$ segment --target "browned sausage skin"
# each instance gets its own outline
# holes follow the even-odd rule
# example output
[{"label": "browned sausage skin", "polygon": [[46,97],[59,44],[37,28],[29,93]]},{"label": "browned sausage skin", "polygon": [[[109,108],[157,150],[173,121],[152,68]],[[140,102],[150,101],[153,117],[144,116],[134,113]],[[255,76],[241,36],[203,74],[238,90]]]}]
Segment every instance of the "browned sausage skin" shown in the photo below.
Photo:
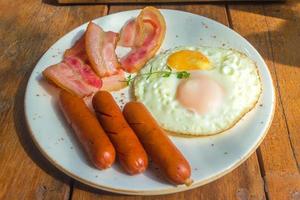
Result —
[{"label": "browned sausage skin", "polygon": [[109,92],[103,91],[98,91],[93,98],[93,106],[99,120],[103,128],[108,135],[112,142],[116,150],[117,155],[124,170],[130,174],[136,174],[145,171],[148,165],[148,160],[147,155],[145,151],[137,137],[126,121],[119,107],[114,100],[112,96]]},{"label": "browned sausage skin", "polygon": [[176,184],[187,184],[187,185],[191,183],[190,174],[191,176],[191,169],[189,164],[185,158],[168,137],[166,134],[159,126],[148,110],[145,107],[142,103],[136,102],[128,102],[124,108],[123,113],[127,121],[134,131],[140,140],[151,159],[159,166],[167,178],[172,182]]},{"label": "browned sausage skin", "polygon": [[65,117],[72,127],[78,139],[82,145],[89,158],[97,168],[102,169],[108,168],[114,163],[115,159],[115,150],[109,139],[104,131],[100,125],[96,117],[87,107],[82,99],[70,93],[65,91],[60,91],[59,102],[60,107],[63,112]]}]

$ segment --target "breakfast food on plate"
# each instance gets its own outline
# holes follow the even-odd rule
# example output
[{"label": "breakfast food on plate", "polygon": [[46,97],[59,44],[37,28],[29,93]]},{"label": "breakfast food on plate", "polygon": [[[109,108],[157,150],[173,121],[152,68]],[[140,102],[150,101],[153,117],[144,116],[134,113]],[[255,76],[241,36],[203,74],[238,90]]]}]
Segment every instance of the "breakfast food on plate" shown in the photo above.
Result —
[{"label": "breakfast food on plate", "polygon": [[74,45],[69,49],[66,50],[64,54],[64,58],[71,57],[76,57],[80,59],[84,62],[88,62],[88,58],[86,53],[85,42],[85,34],[83,34],[80,39],[78,39]]},{"label": "breakfast food on plate", "polygon": [[[160,54],[148,62],[145,67],[141,70],[135,79],[134,84],[134,92],[136,99],[144,104],[153,115],[161,127],[168,131],[182,134],[197,135],[209,135],[219,133],[230,128],[241,119],[243,115],[253,108],[258,100],[261,93],[261,84],[256,64],[249,58],[245,55],[235,50],[211,47],[194,47],[185,46],[178,47]],[[174,72],[184,72],[189,73],[189,77],[185,79],[179,79]],[[152,76],[143,76],[150,73]]]},{"label": "breakfast food on plate", "polygon": [[145,171],[148,165],[148,160],[147,155],[145,151],[137,137],[124,118],[122,113],[119,107],[110,93],[106,91],[99,91],[94,95],[92,103],[96,114],[104,130],[107,134],[112,142],[116,150],[118,158],[124,170],[130,174],[136,174]]},{"label": "breakfast food on plate", "polygon": [[[168,180],[174,184],[184,184],[188,185],[192,184],[190,164],[176,147],[163,129],[169,132],[191,135],[210,135],[219,133],[232,127],[249,111],[254,107],[260,96],[262,87],[256,64],[244,54],[232,49],[198,46],[183,46],[172,49],[154,56],[161,46],[166,34],[166,24],[163,16],[158,9],[150,6],[144,8],[137,17],[129,20],[122,28],[119,33],[103,30],[97,23],[90,22],[84,34],[77,40],[73,46],[64,52],[63,60],[59,63],[48,67],[43,71],[43,76],[50,82],[63,89],[59,97],[59,104],[67,120],[74,130],[87,155],[97,168],[102,169],[110,167],[114,163],[116,152],[122,168],[128,173],[132,175],[144,172],[148,166],[148,155],[161,170]],[[133,87],[129,87],[130,99],[132,91],[136,100],[126,104],[122,112],[112,95],[108,91],[117,91],[127,86],[133,81]],[[115,51],[117,45],[131,48],[128,54],[123,57],[118,57]],[[126,95],[121,92],[121,103]]]},{"label": "breakfast food on plate", "polygon": [[142,29],[143,25],[140,23],[142,23],[141,18],[135,18],[130,20],[122,27],[122,29],[120,34],[120,40],[118,41],[118,45],[125,47],[131,47],[140,46],[141,44],[141,40],[139,37],[143,36],[142,31],[143,31]]},{"label": "breakfast food on plate", "polygon": [[65,58],[62,62],[48,67],[43,71],[43,75],[46,79],[65,90],[70,92],[75,95],[82,97],[87,96],[97,91],[101,88],[102,84],[101,80],[95,73],[90,66],[86,64],[80,59],[76,57],[70,56]]},{"label": "breakfast food on plate", "polygon": [[117,91],[127,86],[126,82],[124,78],[125,76],[125,72],[122,70],[118,70],[116,73],[116,74],[106,77],[102,77],[102,85],[101,90],[110,91]]},{"label": "breakfast food on plate", "polygon": [[[89,96],[99,90],[104,89],[112,91],[121,89],[127,86],[125,82],[124,83],[125,74],[121,68],[115,53],[115,48],[118,34],[113,32],[105,32],[98,26],[90,21],[86,32],[73,46],[64,53],[64,60],[60,63],[47,67],[43,72],[44,77],[48,80],[61,88],[66,90],[81,97]],[[103,86],[101,78],[105,80]]]},{"label": "breakfast food on plate", "polygon": [[82,99],[66,91],[62,90],[59,97],[59,103],[60,107],[63,112],[65,117],[69,123],[72,127],[79,141],[80,142],[89,158],[97,168],[102,169],[108,168],[114,163],[115,159],[115,150],[108,137],[100,125],[96,117],[87,107]]},{"label": "breakfast food on plate", "polygon": [[163,172],[167,179],[176,184],[186,184],[188,185],[192,183],[191,178],[190,180],[191,170],[190,166],[188,162],[168,137],[165,132],[161,129],[154,119],[142,103],[138,102],[128,102],[124,108],[123,113],[128,123],[133,129],[143,145],[146,151],[150,157],[160,168]]},{"label": "breakfast food on plate", "polygon": [[200,52],[199,51],[187,50],[181,50],[173,53],[168,57],[167,61],[167,65],[173,69],[180,71],[183,70],[207,70],[212,68],[212,64],[210,60],[204,55]]},{"label": "breakfast food on plate", "polygon": [[118,37],[118,34],[110,31],[108,32],[104,32],[101,27],[97,25],[92,22],[91,21],[88,25],[85,35],[85,44],[87,54],[92,67],[97,74],[101,77],[109,76],[117,73],[117,72],[120,67],[115,51],[117,41]]},{"label": "breakfast food on plate", "polygon": [[[86,31],[75,43],[71,48],[66,50],[64,54],[64,60],[60,63],[48,67],[44,70],[43,74],[49,82],[53,83],[57,86],[81,97],[85,97],[94,94],[97,90],[117,91],[127,86],[125,79],[125,74],[124,70],[128,72],[136,72],[157,52],[164,38],[166,27],[164,19],[159,10],[153,7],[145,7],[136,19],[132,19],[123,27],[119,39],[119,34],[111,31],[106,32],[99,26],[92,22],[88,24]],[[117,44],[133,48],[128,54],[122,58],[118,58],[115,52]],[[67,60],[76,60],[76,64],[68,64]]]},{"label": "breakfast food on plate", "polygon": [[71,48],[66,50],[63,61],[57,64],[47,67],[43,72],[44,77],[51,83],[53,83],[57,86],[81,97],[85,97],[93,94],[101,89],[111,90],[109,91],[119,90],[127,86],[124,81],[125,77],[125,72],[121,69],[115,53],[115,49],[117,38],[117,33],[111,32],[105,32],[98,26],[90,21],[86,32]]},{"label": "breakfast food on plate", "polygon": [[148,60],[154,56],[157,51],[160,47],[164,39],[166,30],[166,26],[164,18],[159,11],[159,10],[153,7],[145,7],[136,19],[126,24],[123,28],[120,35],[120,45],[128,47],[132,47],[132,50],[125,56],[120,59],[121,66],[125,71],[130,72],[136,72],[143,67]]}]

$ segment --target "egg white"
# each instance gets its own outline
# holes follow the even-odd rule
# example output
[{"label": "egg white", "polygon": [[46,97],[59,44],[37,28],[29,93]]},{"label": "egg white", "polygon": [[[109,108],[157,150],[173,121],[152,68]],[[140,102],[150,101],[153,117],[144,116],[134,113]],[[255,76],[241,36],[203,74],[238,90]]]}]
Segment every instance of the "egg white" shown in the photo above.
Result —
[{"label": "egg white", "polygon": [[191,111],[182,106],[176,99],[176,90],[181,80],[174,75],[166,78],[154,73],[151,77],[145,76],[137,76],[134,82],[134,92],[136,99],[144,104],[152,114],[162,128],[168,131],[182,134],[195,135],[210,135],[218,133],[228,129],[238,122],[243,116],[254,107],[260,96],[262,88],[261,83],[256,64],[244,54],[236,50],[219,48],[197,46],[199,47],[182,46],[167,51],[158,55],[149,61],[139,74],[143,74],[158,71],[167,70],[167,59],[173,53],[180,50],[193,50],[198,51],[207,56],[212,63],[213,68],[209,70],[194,70],[193,73],[198,73],[206,75],[219,83],[225,89],[225,96],[222,105],[210,112],[202,115]]}]

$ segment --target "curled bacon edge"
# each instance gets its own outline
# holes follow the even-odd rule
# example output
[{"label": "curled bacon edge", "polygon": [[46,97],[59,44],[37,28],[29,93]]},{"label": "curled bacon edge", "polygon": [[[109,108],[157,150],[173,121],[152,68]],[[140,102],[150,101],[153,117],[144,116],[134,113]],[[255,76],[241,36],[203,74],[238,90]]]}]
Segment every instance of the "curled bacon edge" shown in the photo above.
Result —
[{"label": "curled bacon edge", "polygon": [[120,60],[121,66],[124,70],[131,73],[137,71],[145,65],[147,61],[153,57],[156,53],[160,47],[164,39],[166,30],[166,24],[164,18],[158,9],[148,6],[143,9],[136,19],[129,21],[122,29],[120,34],[120,38],[119,45],[127,47],[132,47],[132,50],[125,56]]},{"label": "curled bacon edge", "polygon": [[[122,28],[120,36],[116,33],[112,32],[105,32],[97,25],[92,22],[90,22],[84,35],[69,49],[64,53],[64,60],[60,63],[50,66],[43,71],[44,77],[51,82],[68,91],[81,97],[89,96],[99,90],[103,90],[114,91],[126,87],[125,76],[124,70],[128,72],[136,72],[152,57],[153,57],[161,45],[165,35],[166,27],[164,19],[160,12],[155,8],[150,6],[143,9],[137,18],[131,20]],[[119,45],[133,48],[126,56],[121,59],[119,64],[115,51],[117,40]]]}]

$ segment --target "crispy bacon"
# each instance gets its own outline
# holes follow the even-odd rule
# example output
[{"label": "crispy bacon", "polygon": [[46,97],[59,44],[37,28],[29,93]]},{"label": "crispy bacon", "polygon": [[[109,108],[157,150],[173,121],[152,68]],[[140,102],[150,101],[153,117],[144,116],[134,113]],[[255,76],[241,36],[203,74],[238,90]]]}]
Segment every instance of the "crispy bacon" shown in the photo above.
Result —
[{"label": "crispy bacon", "polygon": [[120,59],[120,64],[116,55],[115,50],[118,39],[118,34],[113,32],[104,32],[103,29],[92,22],[90,22],[85,33],[70,49],[66,50],[63,62],[50,66],[43,71],[44,77],[58,86],[68,91],[81,97],[89,96],[100,89],[104,90],[113,91],[126,87],[125,77],[125,73],[122,69],[128,72],[134,72],[140,69],[157,51],[160,47],[165,35],[166,27],[164,19],[160,12],[155,7],[145,7],[137,18],[130,21],[124,26],[121,32],[121,37],[119,44],[133,49],[124,57]]},{"label": "crispy bacon", "polygon": [[102,82],[103,84],[101,90],[114,91],[120,90],[121,89],[127,86],[125,78],[125,72],[121,69],[119,69],[117,74],[102,78]]},{"label": "crispy bacon", "polygon": [[[139,15],[135,20],[135,27],[131,21],[122,29],[121,36],[121,44],[133,47],[131,51],[125,56],[120,60],[121,66],[125,71],[130,72],[135,72],[139,70],[150,58],[152,58],[160,47],[164,38],[166,30],[166,25],[163,17],[160,12],[156,8],[152,7],[145,7]],[[138,26],[140,31],[136,31]],[[136,40],[133,43],[132,40]],[[128,31],[128,33],[125,32]]]},{"label": "crispy bacon", "polygon": [[61,88],[66,90],[81,97],[87,96],[99,90],[102,86],[102,82],[100,78],[92,71],[91,67],[83,62],[83,61],[76,57],[68,56],[70,57],[65,58],[63,62],[50,66],[43,71],[43,75],[46,79],[55,84]]},{"label": "crispy bacon", "polygon": [[85,35],[85,42],[86,52],[88,56],[91,66],[98,75],[102,77],[113,75],[117,73],[120,66],[115,51],[115,49],[118,37],[118,34],[113,32],[104,32],[101,27],[98,26],[92,22],[90,22],[87,28]]},{"label": "crispy bacon", "polygon": [[66,50],[64,54],[64,58],[69,57],[77,57],[81,59],[82,61],[87,62],[88,62],[88,58],[86,53],[85,44],[85,34],[83,34],[80,39],[79,38],[71,48]]},{"label": "crispy bacon", "polygon": [[118,44],[119,46],[128,47],[137,47],[141,45],[142,45],[143,35],[143,26],[141,18],[136,18],[128,21],[123,27],[120,33],[120,41],[119,39]]}]

